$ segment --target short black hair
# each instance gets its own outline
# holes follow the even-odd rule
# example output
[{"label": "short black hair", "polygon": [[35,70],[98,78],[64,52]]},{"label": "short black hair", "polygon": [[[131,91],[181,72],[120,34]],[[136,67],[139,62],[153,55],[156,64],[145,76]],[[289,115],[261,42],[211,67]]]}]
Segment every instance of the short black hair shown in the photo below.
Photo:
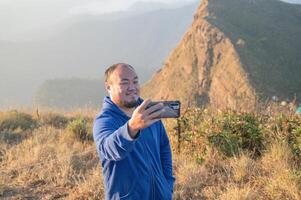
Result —
[{"label": "short black hair", "polygon": [[111,75],[118,66],[123,66],[128,67],[134,70],[134,69],[131,65],[124,63],[118,63],[114,64],[106,69],[105,74],[105,82],[108,82]]}]

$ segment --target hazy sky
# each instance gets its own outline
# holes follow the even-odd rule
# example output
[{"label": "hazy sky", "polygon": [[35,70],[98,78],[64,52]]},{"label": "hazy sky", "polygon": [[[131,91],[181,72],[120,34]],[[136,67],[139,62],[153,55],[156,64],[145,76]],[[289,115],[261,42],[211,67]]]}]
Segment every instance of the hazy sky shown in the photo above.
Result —
[{"label": "hazy sky", "polygon": [[115,11],[125,10],[133,4],[140,1],[147,2],[158,2],[170,4],[190,2],[198,1],[196,0],[123,0],[0,0],[0,40],[12,37],[16,34],[18,34],[32,30],[38,29],[46,25],[47,26],[55,24],[69,17],[80,14],[90,14],[95,15]]},{"label": "hazy sky", "polygon": [[[125,10],[135,3],[140,1],[157,2],[171,4],[200,1],[201,0],[0,0],[0,40],[10,39],[22,34],[33,30],[37,31],[44,27],[48,27],[74,15],[83,14],[90,14],[95,15],[115,11]],[[301,0],[283,0],[286,1],[296,3],[301,3]]]}]

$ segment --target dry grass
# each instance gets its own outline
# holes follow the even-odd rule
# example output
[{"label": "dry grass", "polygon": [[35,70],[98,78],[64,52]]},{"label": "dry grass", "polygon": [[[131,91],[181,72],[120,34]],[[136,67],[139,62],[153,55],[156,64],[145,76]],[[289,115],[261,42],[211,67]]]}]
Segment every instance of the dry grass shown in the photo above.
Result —
[{"label": "dry grass", "polygon": [[293,176],[293,171],[298,169],[294,166],[293,157],[292,153],[289,147],[284,143],[276,143],[271,145],[267,153],[262,157],[261,162],[261,167],[262,171],[266,175],[260,179],[263,185],[263,193],[270,199],[300,199],[301,197],[300,186],[299,188],[297,180]]},{"label": "dry grass", "polygon": [[[76,139],[63,130],[57,129],[50,127],[41,127],[33,132],[30,137],[18,144],[6,149],[5,155],[1,164],[1,180],[5,180],[5,189],[2,189],[3,196],[17,199],[21,195],[22,197],[31,196],[38,198],[44,198],[45,195],[51,198],[70,195],[73,191],[82,191],[74,189],[81,185],[88,184],[91,173],[98,174],[92,171],[100,170],[94,144],[91,142],[84,143]],[[101,175],[97,177],[101,180]],[[99,193],[96,189],[94,193]]]},{"label": "dry grass", "polygon": [[[266,143],[266,148],[259,157],[254,158],[247,152],[242,152],[238,155],[228,157],[220,153],[218,149],[210,145],[201,137],[197,134],[201,127],[205,129],[204,133],[211,130],[210,128],[212,119],[207,110],[205,116],[206,126],[198,127],[198,121],[192,128],[191,132],[196,141],[182,143],[182,153],[177,152],[178,139],[174,128],[176,120],[170,120],[166,125],[170,138],[173,151],[174,171],[176,178],[174,193],[174,199],[229,199],[233,200],[264,199],[301,199],[301,167],[285,138],[289,135],[288,130],[280,124],[278,128],[273,120],[267,121],[268,125],[262,126],[266,134],[273,135],[273,139]],[[25,137],[18,137],[18,142],[11,142],[0,137],[0,199],[104,199],[104,191],[100,164],[93,141],[82,141],[70,134],[66,128],[57,128],[47,125],[43,125],[32,131],[15,130],[4,134],[21,134]],[[76,117],[78,113],[71,113],[64,115],[69,118]],[[85,117],[92,117],[91,113]]]}]

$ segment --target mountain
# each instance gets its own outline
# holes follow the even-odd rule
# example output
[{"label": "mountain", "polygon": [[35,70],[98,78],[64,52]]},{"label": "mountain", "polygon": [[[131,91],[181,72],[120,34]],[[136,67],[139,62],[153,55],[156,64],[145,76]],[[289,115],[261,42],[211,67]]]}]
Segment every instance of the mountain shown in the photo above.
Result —
[{"label": "mountain", "polygon": [[209,104],[217,108],[240,108],[249,109],[254,107],[257,101],[277,96],[281,99],[290,100],[296,97],[300,100],[301,96],[301,53],[301,6],[286,3],[275,0],[267,0],[263,1],[255,0],[244,1],[238,0],[203,0],[194,17],[194,21],[180,42],[167,59],[161,69],[143,86],[142,91],[143,96],[155,99],[180,99],[184,105],[202,106]]},{"label": "mountain", "polygon": [[72,77],[88,78],[97,79],[103,76],[105,68],[114,63],[119,62],[127,62],[133,65],[137,70],[142,82],[146,81],[160,66],[171,50],[175,46],[191,23],[193,19],[192,14],[197,7],[197,4],[189,4],[175,9],[165,8],[142,13],[137,12],[133,15],[126,13],[112,13],[112,20],[108,15],[104,16],[85,16],[70,20],[70,23],[64,21],[64,26],[60,26],[60,31],[54,31],[48,39],[39,39],[23,42],[12,42],[0,41],[0,77],[0,97],[1,101],[0,108],[14,104],[22,104],[31,105],[35,94],[42,83],[49,79],[68,79]]}]

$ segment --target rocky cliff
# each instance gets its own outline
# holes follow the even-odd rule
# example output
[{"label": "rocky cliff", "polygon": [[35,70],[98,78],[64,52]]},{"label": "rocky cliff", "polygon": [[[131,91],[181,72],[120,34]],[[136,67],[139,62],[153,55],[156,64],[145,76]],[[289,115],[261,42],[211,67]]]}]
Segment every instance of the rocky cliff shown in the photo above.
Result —
[{"label": "rocky cliff", "polygon": [[[158,100],[165,99],[179,99],[185,106],[201,106],[209,104],[220,109],[226,108],[241,109],[245,110],[253,108],[258,99],[267,98],[273,95],[290,98],[297,95],[301,95],[301,83],[295,73],[301,74],[301,60],[296,54],[301,48],[292,46],[289,53],[284,50],[276,49],[277,55],[271,47],[291,42],[300,43],[301,32],[297,25],[301,18],[300,7],[294,10],[291,5],[273,0],[262,1],[218,0],[203,0],[195,15],[193,23],[177,46],[169,56],[162,67],[142,88],[142,96]],[[270,18],[276,22],[272,27],[276,27],[283,24],[285,20],[290,21],[281,28],[290,25],[289,31],[300,34],[294,41],[283,40],[274,36],[269,37],[269,31],[274,31],[280,28],[271,29],[270,21],[265,18]],[[281,13],[292,9],[297,19],[295,28],[289,18],[277,22],[277,16],[288,15]],[[281,63],[288,61],[285,66],[276,60],[279,53],[282,57]],[[262,20],[256,20],[256,11],[260,13]],[[269,6],[265,13],[260,12],[263,6]],[[264,40],[260,43],[253,44],[258,40]],[[275,9],[272,14],[268,12]],[[262,57],[262,53],[268,54]]]}]

